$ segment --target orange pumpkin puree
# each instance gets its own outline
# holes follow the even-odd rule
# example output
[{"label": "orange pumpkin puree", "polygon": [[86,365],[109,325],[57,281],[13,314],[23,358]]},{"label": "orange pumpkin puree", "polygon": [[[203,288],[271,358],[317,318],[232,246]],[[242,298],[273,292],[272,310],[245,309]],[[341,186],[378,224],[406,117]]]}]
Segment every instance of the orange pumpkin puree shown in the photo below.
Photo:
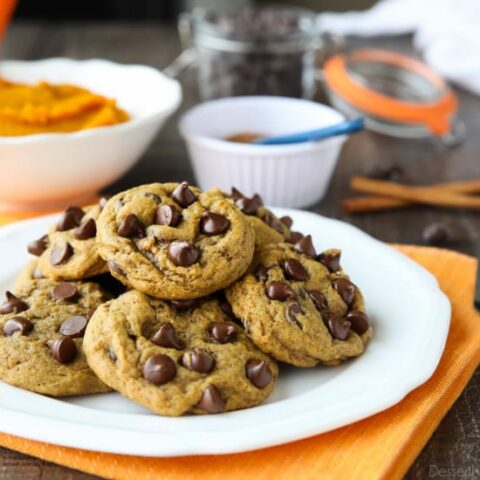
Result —
[{"label": "orange pumpkin puree", "polygon": [[19,84],[0,79],[0,136],[18,136],[42,133],[65,133],[122,123],[130,119],[128,113],[117,107],[115,100],[107,98],[76,86],[63,84],[55,85],[42,82],[36,85]]}]

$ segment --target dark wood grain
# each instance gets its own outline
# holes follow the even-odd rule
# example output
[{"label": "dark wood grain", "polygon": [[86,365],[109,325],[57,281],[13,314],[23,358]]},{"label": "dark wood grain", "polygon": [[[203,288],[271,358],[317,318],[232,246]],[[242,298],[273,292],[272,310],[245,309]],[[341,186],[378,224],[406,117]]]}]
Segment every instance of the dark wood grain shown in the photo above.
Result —
[{"label": "dark wood grain", "polygon": [[[461,115],[468,126],[468,137],[464,144],[454,149],[445,147],[435,140],[399,140],[365,132],[351,138],[345,146],[330,188],[324,201],[312,207],[314,211],[350,222],[383,241],[416,244],[422,244],[422,227],[433,221],[451,221],[461,233],[460,243],[454,247],[468,253],[473,251],[472,241],[478,238],[480,227],[480,215],[472,212],[416,207],[393,213],[389,212],[351,216],[343,214],[340,208],[340,200],[350,193],[348,187],[350,177],[376,165],[400,165],[405,169],[408,181],[415,185],[480,177],[480,99],[460,90]],[[174,27],[154,24],[92,24],[84,25],[66,24],[54,25],[38,24],[13,24],[0,51],[2,58],[37,59],[58,56],[78,58],[102,57],[126,63],[144,63],[160,68],[165,67],[175,56],[180,49]],[[406,476],[408,480],[429,478],[441,468],[453,469],[460,478],[480,478],[480,375],[478,371],[454,406],[442,422]],[[114,191],[145,182],[186,179],[194,181],[184,146],[179,137],[176,124],[179,115],[197,101],[194,73],[182,76],[186,98],[180,111],[166,126],[143,158],[128,174],[108,189]],[[0,479],[89,479],[93,477],[0,448]],[[360,43],[391,48],[412,53],[409,38],[383,39]]]}]

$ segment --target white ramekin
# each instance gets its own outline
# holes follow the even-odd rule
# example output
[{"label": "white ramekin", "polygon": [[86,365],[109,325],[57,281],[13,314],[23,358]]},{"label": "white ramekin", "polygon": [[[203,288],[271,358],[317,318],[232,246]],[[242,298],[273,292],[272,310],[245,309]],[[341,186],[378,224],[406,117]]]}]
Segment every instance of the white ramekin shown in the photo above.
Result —
[{"label": "white ramekin", "polygon": [[43,134],[15,137],[0,137],[0,168],[3,173],[0,177],[0,209],[5,210],[39,209],[55,207],[85,200],[124,174],[142,155],[166,120],[176,109],[180,103],[182,95],[179,83],[151,67],[136,65],[124,65],[102,60],[77,61],[59,58],[39,61],[6,61],[0,63],[0,77],[19,82],[34,83],[43,80],[53,83],[68,83],[85,87],[95,92],[117,100],[119,106],[129,112],[132,118],[127,123],[64,134]]},{"label": "white ramekin", "polygon": [[322,141],[289,145],[267,146],[229,142],[222,139],[231,135],[247,132],[274,135],[304,131],[334,124],[343,120],[343,115],[329,107],[315,102],[299,99],[269,96],[253,96],[221,99],[207,102],[193,108],[183,115],[179,123],[180,132],[185,139],[198,183],[203,190],[216,186],[226,190],[235,185],[245,195],[260,194],[268,205],[291,207],[301,207],[314,204],[323,198],[334,170],[341,147],[347,137],[341,136]]}]

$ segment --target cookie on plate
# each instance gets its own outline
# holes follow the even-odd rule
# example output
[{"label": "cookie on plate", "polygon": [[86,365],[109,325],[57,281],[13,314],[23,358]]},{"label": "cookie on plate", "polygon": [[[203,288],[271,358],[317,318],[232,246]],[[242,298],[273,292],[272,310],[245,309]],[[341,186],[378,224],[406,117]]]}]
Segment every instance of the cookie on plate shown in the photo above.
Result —
[{"label": "cookie on plate", "polygon": [[186,299],[202,297],[229,285],[244,273],[252,260],[254,247],[254,232],[239,209],[218,190],[203,192],[183,182],[162,184],[157,183],[140,186],[116,195],[107,202],[97,222],[98,231],[97,238],[99,252],[108,263],[112,275],[125,284],[154,297],[166,299]]},{"label": "cookie on plate", "polygon": [[44,279],[45,277],[40,269],[38,265],[38,259],[33,259],[22,269],[16,278],[15,283],[14,289],[14,293],[18,290],[37,280]]},{"label": "cookie on plate", "polygon": [[136,291],[131,291],[99,307],[89,322],[84,341],[84,347],[90,366],[102,380],[126,397],[161,415],[177,416],[186,413],[217,413],[254,406],[262,402],[272,391],[278,372],[275,362],[255,347],[245,334],[244,330],[224,313],[216,299],[209,299],[167,302],[153,298]]},{"label": "cookie on plate", "polygon": [[32,391],[53,396],[64,396],[104,392],[110,389],[99,380],[88,366],[82,347],[83,335],[89,317],[98,306],[107,299],[97,284],[90,282],[56,282],[45,279],[27,282],[17,287],[14,294],[7,292],[5,301],[0,307],[0,379],[9,384]]},{"label": "cookie on plate", "polygon": [[233,187],[229,196],[241,210],[245,215],[247,220],[253,228],[255,232],[255,245],[257,248],[269,243],[275,243],[289,241],[291,235],[290,228],[293,222],[290,217],[283,217],[280,219],[263,205],[263,200],[258,194],[254,194],[251,198],[244,196],[240,191]]},{"label": "cookie on plate", "polygon": [[[126,291],[126,287],[108,272],[94,276],[88,279],[89,281],[94,282],[107,294],[108,298],[115,298]],[[38,259],[33,259],[19,273],[15,281],[14,292],[37,280],[46,278],[41,271],[38,265]]]},{"label": "cookie on plate", "polygon": [[52,226],[46,235],[29,243],[27,248],[30,253],[39,257],[38,262],[39,269],[46,277],[56,280],[79,280],[97,275],[108,271],[106,264],[99,254],[96,245],[96,221],[100,213],[101,207],[97,205],[84,209],[73,207],[67,208],[58,222]]},{"label": "cookie on plate", "polygon": [[306,236],[294,245],[283,243],[265,245],[256,252],[256,269],[227,289],[226,294],[235,315],[242,321],[249,336],[258,347],[278,360],[300,367],[311,367],[320,362],[333,366],[348,358],[361,355],[371,334],[371,329],[360,290],[349,279],[340,266],[340,250],[330,250],[317,256],[310,236]]}]

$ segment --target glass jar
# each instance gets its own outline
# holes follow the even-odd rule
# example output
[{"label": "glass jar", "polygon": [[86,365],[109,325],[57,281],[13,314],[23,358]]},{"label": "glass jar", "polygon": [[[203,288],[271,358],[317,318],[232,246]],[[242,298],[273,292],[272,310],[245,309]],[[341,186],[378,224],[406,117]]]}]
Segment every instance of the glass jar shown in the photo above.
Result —
[{"label": "glass jar", "polygon": [[313,98],[315,91],[316,56],[327,43],[319,34],[316,24],[316,14],[307,10],[294,7],[271,7],[249,7],[233,10],[194,9],[191,13],[182,13],[179,23],[179,30],[184,43],[193,50],[197,69],[199,91],[203,100],[223,97],[245,95],[273,95],[308,98]]},{"label": "glass jar", "polygon": [[454,146],[462,142],[465,136],[465,128],[463,123],[458,117],[458,102],[455,94],[443,78],[423,63],[414,58],[391,51],[376,49],[359,49],[331,57],[325,64],[323,73],[326,90],[332,105],[350,117],[364,117],[367,128],[390,136],[409,138],[421,138],[431,136],[439,137],[446,145]]}]

